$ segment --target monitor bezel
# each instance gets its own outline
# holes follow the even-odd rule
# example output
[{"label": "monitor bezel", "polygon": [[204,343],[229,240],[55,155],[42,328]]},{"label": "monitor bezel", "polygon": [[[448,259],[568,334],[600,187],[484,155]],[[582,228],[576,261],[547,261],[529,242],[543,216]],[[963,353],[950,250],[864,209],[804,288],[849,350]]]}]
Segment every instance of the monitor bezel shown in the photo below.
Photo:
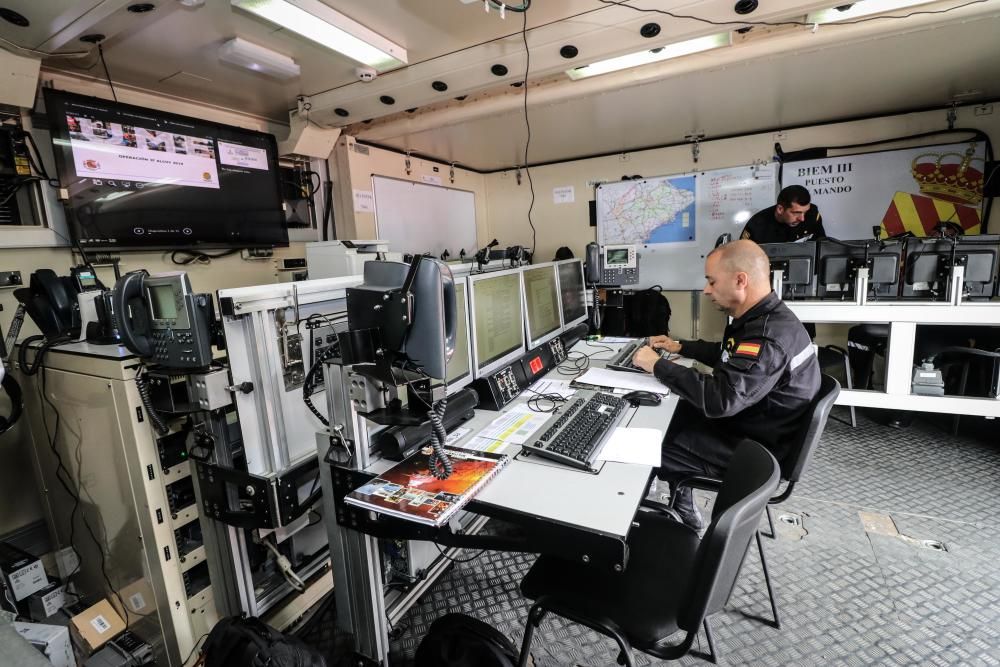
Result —
[{"label": "monitor bezel", "polygon": [[513,274],[518,276],[518,303],[521,303],[521,294],[523,290],[523,272],[519,267],[500,271],[491,271],[469,275],[468,280],[468,295],[470,335],[470,349],[473,360],[473,373],[477,379],[486,377],[496,370],[511,364],[521,358],[526,352],[526,337],[524,323],[523,303],[520,312],[522,322],[519,328],[521,335],[521,343],[519,347],[490,362],[483,366],[480,365],[479,353],[476,343],[477,336],[475,312],[476,305],[474,285],[481,281],[496,278],[500,276]]},{"label": "monitor bezel", "polygon": [[[562,322],[562,327],[564,331],[577,324],[587,321],[587,296],[586,279],[584,271],[583,260],[579,258],[574,258],[553,262],[556,267],[557,284],[559,289],[560,318]],[[581,293],[582,302],[584,306],[583,310],[583,314],[570,321],[566,321],[565,316],[565,310],[562,301],[562,278],[558,266],[570,263],[578,263],[580,268],[581,284],[582,288]]]},{"label": "monitor bezel", "polygon": [[[521,292],[522,318],[524,326],[525,338],[528,349],[533,349],[560,335],[564,330],[562,307],[562,298],[556,262],[546,262],[522,267]],[[531,332],[529,310],[527,300],[527,286],[525,274],[529,271],[548,268],[553,274],[556,297],[556,303],[558,322],[556,328],[543,334],[538,339],[531,339]]]},{"label": "monitor bezel", "polygon": [[[475,379],[475,367],[473,363],[471,328],[471,312],[469,304],[469,287],[467,277],[454,277],[456,286],[460,284],[463,286],[463,298],[465,305],[465,334],[468,366],[469,370],[466,374],[456,380],[448,382],[447,389],[448,396],[467,386]],[[456,304],[458,300],[456,297]]]}]

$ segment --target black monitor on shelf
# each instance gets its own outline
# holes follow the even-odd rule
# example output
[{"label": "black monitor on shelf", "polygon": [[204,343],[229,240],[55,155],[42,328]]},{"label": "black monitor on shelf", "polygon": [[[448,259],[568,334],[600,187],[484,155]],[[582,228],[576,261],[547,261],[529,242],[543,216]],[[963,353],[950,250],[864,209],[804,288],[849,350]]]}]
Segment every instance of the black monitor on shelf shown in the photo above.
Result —
[{"label": "black monitor on shelf", "polygon": [[901,288],[901,296],[906,299],[931,300],[946,300],[953,267],[960,266],[964,267],[963,298],[975,300],[988,299],[997,293],[998,253],[1000,246],[1000,235],[974,235],[955,239],[943,238],[912,238],[907,240],[904,276]]},{"label": "black monitor on shelf", "polygon": [[784,274],[782,300],[812,299],[816,297],[816,264],[817,242],[811,242],[761,244],[769,258],[772,272],[781,270]]},{"label": "black monitor on shelf", "polygon": [[869,268],[869,295],[873,298],[894,298],[898,296],[900,259],[903,246],[892,243],[881,243],[870,240],[841,241],[830,239],[818,241],[817,262],[817,297],[826,300],[854,300],[857,270],[864,267]]}]

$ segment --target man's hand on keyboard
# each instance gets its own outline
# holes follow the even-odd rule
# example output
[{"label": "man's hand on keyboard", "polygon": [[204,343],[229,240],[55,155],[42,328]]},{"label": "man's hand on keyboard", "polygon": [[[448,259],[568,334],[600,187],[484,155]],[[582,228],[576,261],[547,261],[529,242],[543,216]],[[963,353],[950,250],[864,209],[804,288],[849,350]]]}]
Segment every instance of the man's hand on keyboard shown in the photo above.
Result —
[{"label": "man's hand on keyboard", "polygon": [[657,336],[653,336],[649,338],[649,345],[655,349],[663,349],[672,354],[679,354],[681,349],[681,343],[678,342],[665,335],[661,335]]},{"label": "man's hand on keyboard", "polygon": [[661,358],[659,353],[654,350],[649,346],[644,346],[639,348],[633,357],[632,363],[648,373],[652,373],[655,363]]}]

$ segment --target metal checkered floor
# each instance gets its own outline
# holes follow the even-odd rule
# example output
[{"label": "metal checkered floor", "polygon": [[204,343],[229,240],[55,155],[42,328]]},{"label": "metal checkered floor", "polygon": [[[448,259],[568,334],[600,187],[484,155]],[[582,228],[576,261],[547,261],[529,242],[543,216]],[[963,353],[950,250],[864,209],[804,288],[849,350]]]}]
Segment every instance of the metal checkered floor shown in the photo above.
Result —
[{"label": "metal checkered floor", "polygon": [[[736,589],[724,613],[711,619],[718,651],[725,665],[1000,665],[1000,431],[993,422],[981,422],[980,435],[953,438],[940,426],[918,421],[905,431],[885,428],[861,416],[857,430],[831,419],[811,467],[791,498],[773,513],[798,517],[802,526],[776,521],[777,540],[763,540],[783,618],[781,631],[746,618],[744,613],[765,616],[770,612],[756,550],[751,549]],[[519,646],[528,605],[517,585],[534,560],[534,556],[487,553],[469,563],[456,563],[404,618],[402,635],[394,643],[394,665],[411,665],[413,652],[434,618],[456,610],[478,617],[502,631]],[[535,638],[532,651],[536,665],[615,665],[614,643],[577,625],[548,616]],[[866,532],[858,511],[889,515],[900,536]],[[637,664],[665,664],[635,652]],[[923,539],[943,543],[945,551],[921,546]],[[708,664],[688,656],[680,664]],[[698,497],[707,508],[710,498]]]}]

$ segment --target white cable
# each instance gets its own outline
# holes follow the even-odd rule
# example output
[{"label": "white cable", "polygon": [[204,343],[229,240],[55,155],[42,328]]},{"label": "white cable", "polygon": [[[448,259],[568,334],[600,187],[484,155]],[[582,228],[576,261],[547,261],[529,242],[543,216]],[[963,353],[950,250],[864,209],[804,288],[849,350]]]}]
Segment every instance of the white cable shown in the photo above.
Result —
[{"label": "white cable", "polygon": [[288,559],[277,548],[270,540],[264,539],[262,543],[274,554],[279,569],[286,580],[292,588],[299,592],[305,591],[305,583],[294,571]]}]

